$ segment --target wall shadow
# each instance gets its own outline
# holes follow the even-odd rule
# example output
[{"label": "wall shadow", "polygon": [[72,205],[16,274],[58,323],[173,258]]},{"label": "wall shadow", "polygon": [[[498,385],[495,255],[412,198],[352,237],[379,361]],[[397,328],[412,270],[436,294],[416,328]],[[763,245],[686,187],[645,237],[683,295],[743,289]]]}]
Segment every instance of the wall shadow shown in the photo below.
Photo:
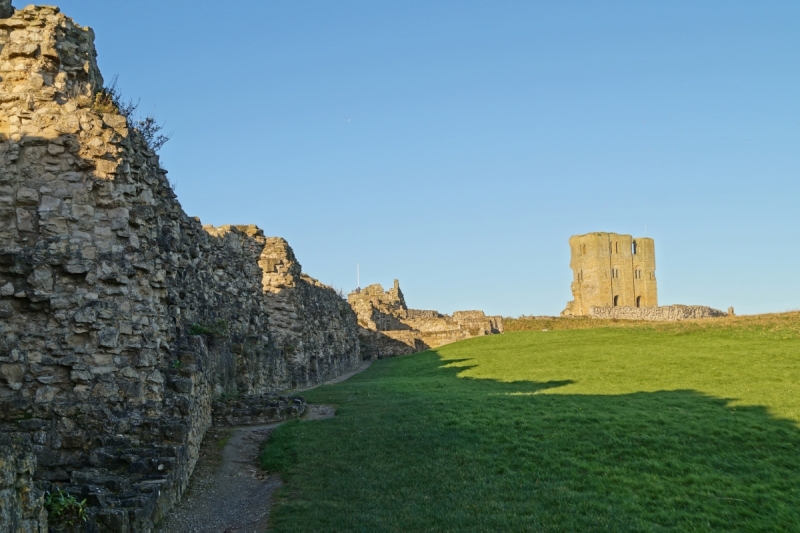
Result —
[{"label": "wall shadow", "polygon": [[[502,404],[508,418],[495,424],[496,441],[516,440],[519,448],[510,456],[504,454],[499,468],[509,474],[529,472],[549,485],[550,508],[562,509],[550,517],[555,523],[565,519],[565,507],[595,515],[595,521],[617,530],[632,528],[638,530],[667,528],[713,530],[800,530],[800,431],[794,421],[772,417],[765,406],[730,406],[732,399],[719,398],[693,390],[642,392],[618,395],[538,394],[573,381],[543,383],[520,381],[507,383],[457,375],[471,367],[451,365],[458,360],[431,360],[451,382],[450,386],[473,396],[480,391],[488,402]],[[466,405],[466,418],[480,414]]]},{"label": "wall shadow", "polygon": [[[343,462],[332,455],[347,453],[359,459],[358,491],[320,469],[311,478],[330,492],[320,498],[353,506],[351,519],[369,529],[390,522],[400,529],[452,530],[454,523],[467,530],[631,531],[796,531],[800,522],[800,431],[791,420],[775,419],[762,406],[732,407],[729,401],[690,390],[647,392],[617,395],[546,394],[571,381],[503,383],[495,380],[457,377],[466,367],[452,367],[458,360],[443,360],[433,351],[378,362],[367,372],[335,387],[320,390],[311,400],[337,403],[346,407],[333,425],[320,428],[320,442],[332,447],[319,455],[321,461]],[[338,450],[333,432],[369,434],[368,442],[351,441]],[[313,450],[315,433],[305,429],[303,448],[310,465],[317,459]],[[305,507],[301,515],[312,528],[318,512]],[[276,523],[291,515],[291,504],[276,513]],[[312,489],[293,485],[311,502],[315,502]],[[406,516],[403,509],[414,509],[415,514]]]}]

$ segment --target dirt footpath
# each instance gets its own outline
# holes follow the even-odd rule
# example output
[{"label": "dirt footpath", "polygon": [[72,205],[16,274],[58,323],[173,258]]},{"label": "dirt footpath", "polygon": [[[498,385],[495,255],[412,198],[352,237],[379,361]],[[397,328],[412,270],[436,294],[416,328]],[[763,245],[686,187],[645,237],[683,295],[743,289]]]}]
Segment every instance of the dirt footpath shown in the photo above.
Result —
[{"label": "dirt footpath", "polygon": [[[180,502],[156,529],[161,532],[266,532],[273,492],[282,485],[278,476],[265,474],[256,463],[260,446],[279,424],[264,425],[208,430],[201,447],[200,458],[191,479],[189,488]],[[302,420],[316,420],[334,417],[335,407],[324,405],[308,405]],[[354,371],[324,383],[326,385],[341,382],[369,367],[370,362],[366,362]]]}]

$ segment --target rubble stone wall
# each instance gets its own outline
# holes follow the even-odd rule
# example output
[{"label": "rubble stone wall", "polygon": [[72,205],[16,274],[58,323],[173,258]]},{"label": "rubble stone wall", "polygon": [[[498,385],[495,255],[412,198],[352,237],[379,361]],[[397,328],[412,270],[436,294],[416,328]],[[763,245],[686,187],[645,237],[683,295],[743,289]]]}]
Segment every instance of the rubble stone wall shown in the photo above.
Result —
[{"label": "rubble stone wall", "polygon": [[380,284],[371,285],[362,290],[353,292],[348,295],[348,302],[357,315],[362,349],[365,355],[372,357],[385,357],[412,353],[477,336],[502,333],[503,329],[502,317],[496,316],[487,317],[482,311],[457,311],[451,316],[428,310],[418,310],[408,309],[398,280],[394,280],[393,287],[385,292]]},{"label": "rubble stone wall", "polygon": [[589,314],[592,318],[603,319],[617,319],[659,321],[674,321],[728,316],[725,312],[705,306],[693,305],[672,305],[670,306],[648,307],[637,308],[628,306],[618,307],[590,307]]},{"label": "rubble stone wall", "polygon": [[269,424],[300,417],[305,411],[306,407],[305,399],[299,395],[290,397],[273,394],[228,398],[220,398],[213,403],[213,413],[214,425],[218,427],[226,426],[230,427]]},{"label": "rubble stone wall", "polygon": [[[313,383],[355,368],[361,360],[355,314],[336,292],[308,277],[295,274],[289,287],[273,281],[264,265],[276,246],[255,226],[206,227],[184,213],[154,152],[124,116],[94,100],[104,83],[96,64],[93,33],[60,13],[58,8],[29,6],[0,21],[0,432],[30,438],[37,460],[36,479],[45,489],[55,484],[89,501],[94,529],[102,531],[149,530],[186,488],[204,433],[212,422],[212,400],[222,394],[255,395]],[[283,240],[285,254],[294,257]]]},{"label": "rubble stone wall", "polygon": [[276,237],[265,238],[258,264],[262,271],[262,286],[268,312],[270,330],[276,348],[281,354],[288,367],[287,382],[294,388],[308,387],[345,373],[361,364],[362,355],[360,350],[356,315],[343,297],[331,288],[303,273],[300,265],[286,240]]}]

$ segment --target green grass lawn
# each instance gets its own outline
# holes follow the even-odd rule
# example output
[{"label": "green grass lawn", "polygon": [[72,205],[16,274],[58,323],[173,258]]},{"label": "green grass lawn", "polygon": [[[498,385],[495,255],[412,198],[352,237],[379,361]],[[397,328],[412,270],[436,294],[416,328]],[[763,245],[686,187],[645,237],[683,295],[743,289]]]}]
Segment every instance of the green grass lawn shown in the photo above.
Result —
[{"label": "green grass lawn", "polygon": [[800,341],[797,318],[788,322],[719,322],[715,327],[694,324],[516,332],[468,340],[428,352],[375,362],[368,371],[340,384],[307,392],[309,402],[338,404],[337,416],[331,420],[288,423],[278,429],[261,457],[266,468],[279,471],[286,482],[272,511],[273,528],[283,531],[800,531]]}]

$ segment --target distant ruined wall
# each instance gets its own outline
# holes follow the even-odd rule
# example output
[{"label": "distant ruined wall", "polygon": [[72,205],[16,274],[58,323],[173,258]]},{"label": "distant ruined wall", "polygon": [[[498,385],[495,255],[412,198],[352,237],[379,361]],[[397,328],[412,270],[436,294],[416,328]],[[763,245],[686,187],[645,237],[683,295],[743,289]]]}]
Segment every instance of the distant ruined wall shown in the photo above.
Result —
[{"label": "distant ruined wall", "polygon": [[570,266],[573,271],[572,293],[574,299],[567,304],[561,316],[588,316],[590,307],[615,306],[646,307],[658,306],[655,273],[655,256],[653,239],[613,233],[596,232],[583,235],[572,236],[569,241],[571,252]]},{"label": "distant ruined wall", "polygon": [[503,332],[503,326],[502,317],[496,316],[486,316],[483,311],[474,310],[472,311],[455,311],[453,314],[453,320],[458,324],[460,328],[465,329],[472,336],[480,336]]},{"label": "distant ruined wall", "polygon": [[668,306],[637,308],[633,307],[590,307],[589,316],[598,319],[616,319],[658,321],[674,321],[728,316],[725,312],[705,306],[693,305],[672,305]]},{"label": "distant ruined wall", "polygon": [[394,280],[393,287],[385,292],[380,284],[370,285],[359,292],[355,292],[348,295],[348,302],[357,315],[359,324],[368,329],[378,331],[403,330],[410,330],[409,326],[403,323],[402,319],[408,318],[409,314],[402,291],[400,289],[398,280]]},{"label": "distant ruined wall", "polygon": [[31,440],[37,461],[35,479],[44,488],[60,486],[91,504],[92,528],[99,531],[148,530],[181,496],[197,459],[199,445],[212,420],[212,400],[221,394],[254,395],[315,383],[354,368],[361,362],[354,312],[333,290],[295,271],[281,282],[272,278],[284,274],[264,268],[278,248],[293,258],[287,244],[268,239],[254,226],[205,227],[183,212],[155,155],[138,132],[118,112],[100,112],[92,97],[104,84],[96,63],[92,30],[80,27],[53,7],[28,6],[0,23],[0,432]]},{"label": "distant ruined wall", "polygon": [[451,316],[441,314],[436,311],[408,309],[398,280],[394,280],[393,287],[385,292],[380,284],[371,285],[362,290],[353,292],[348,295],[348,302],[357,315],[362,347],[365,356],[374,357],[385,357],[413,353],[476,336],[503,333],[502,317],[496,316],[488,317],[481,311],[457,311]]}]

